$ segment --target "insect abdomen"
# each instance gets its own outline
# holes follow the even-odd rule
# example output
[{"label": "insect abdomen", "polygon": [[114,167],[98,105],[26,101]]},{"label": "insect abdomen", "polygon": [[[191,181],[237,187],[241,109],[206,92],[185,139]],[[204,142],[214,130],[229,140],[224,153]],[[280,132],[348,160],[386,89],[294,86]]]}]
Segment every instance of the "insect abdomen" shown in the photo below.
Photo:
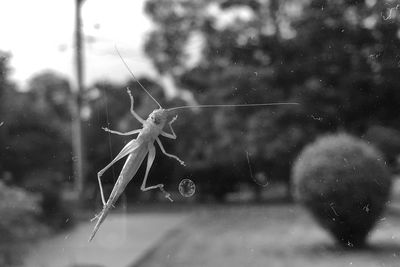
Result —
[{"label": "insect abdomen", "polygon": [[142,144],[135,150],[129,155],[123,167],[116,183],[110,195],[108,202],[114,204],[119,197],[122,193],[129,182],[134,177],[148,152],[148,150],[145,144]]}]

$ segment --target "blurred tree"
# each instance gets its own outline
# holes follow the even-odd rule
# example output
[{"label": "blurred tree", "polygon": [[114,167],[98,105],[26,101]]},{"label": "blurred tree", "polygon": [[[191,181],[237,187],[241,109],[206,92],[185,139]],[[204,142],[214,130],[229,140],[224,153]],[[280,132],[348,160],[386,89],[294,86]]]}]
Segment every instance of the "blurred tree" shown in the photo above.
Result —
[{"label": "blurred tree", "polygon": [[[160,72],[167,72],[173,75],[179,85],[190,90],[199,102],[205,104],[235,104],[273,102],[291,100],[291,95],[272,83],[275,66],[271,65],[272,60],[280,61],[283,52],[276,53],[269,48],[277,49],[284,44],[281,31],[265,34],[265,24],[278,25],[278,18],[269,15],[275,13],[279,6],[275,0],[271,5],[261,4],[256,1],[195,1],[172,1],[167,5],[161,1],[148,1],[146,10],[158,25],[147,42],[146,50]],[[247,138],[247,135],[260,136],[260,120],[252,120],[251,127],[247,124],[259,112],[259,108],[249,108],[231,109],[218,109],[202,110],[200,115],[190,115],[191,119],[184,123],[185,130],[179,129],[180,139],[178,145],[182,151],[190,151],[189,158],[193,170],[208,170],[213,179],[213,184],[217,187],[227,183],[234,184],[226,190],[233,190],[239,181],[251,183],[245,153],[250,150],[251,154],[256,154],[255,162],[266,164],[267,158],[274,158],[264,153],[266,148],[263,144],[282,143],[282,164],[268,164],[269,168],[281,169],[283,163],[291,160],[284,157],[291,152],[286,143],[281,142],[279,135],[262,135],[262,139],[258,138]],[[189,50],[196,38],[198,39],[199,60],[191,67],[187,63],[194,52]],[[276,114],[270,112],[280,110],[280,106],[266,110],[272,122],[277,121]],[[277,133],[282,127],[291,129],[284,120],[280,120],[281,128],[276,127]],[[288,176],[277,175],[273,178],[288,181]],[[235,174],[231,175],[232,166],[241,166]],[[196,132],[195,138],[185,138],[191,132]],[[218,166],[219,175],[213,175],[214,166]],[[223,177],[229,173],[231,179],[226,181]],[[269,163],[279,163],[277,159],[271,159]],[[277,60],[271,57],[278,55]],[[223,195],[228,192],[218,192]]]},{"label": "blurred tree", "polygon": [[[0,98],[3,99],[3,98],[6,93],[7,87],[11,86],[10,85],[7,79],[7,75],[9,71],[8,68],[8,62],[9,56],[7,53],[0,51]],[[0,105],[1,112],[1,116],[5,116],[5,110],[3,106],[4,105]],[[0,119],[3,121],[4,119],[5,118]]]},{"label": "blurred tree", "polygon": [[2,76],[0,84],[0,95],[1,117],[5,122],[0,132],[0,164],[1,168],[0,178],[5,180],[9,184],[18,185],[32,192],[39,193],[42,219],[55,229],[66,227],[65,218],[68,217],[72,221],[70,212],[62,206],[62,186],[71,175],[71,171],[70,120],[70,116],[68,108],[69,92],[69,85],[65,78],[49,72],[37,75],[29,82],[29,89],[25,92],[18,91],[14,85],[7,81],[7,62],[2,60],[0,67],[0,72]]},{"label": "blurred tree", "polygon": [[398,163],[396,161],[400,154],[400,131],[391,128],[379,126],[377,125],[373,125],[367,130],[363,138],[375,146],[384,154],[387,165],[393,168],[399,167],[395,165]]},{"label": "blurred tree", "polygon": [[[7,124],[4,128],[6,144],[3,159],[5,170],[9,172],[13,178],[11,182],[41,195],[42,214],[41,219],[54,229],[63,229],[73,221],[69,209],[63,205],[62,191],[72,174],[72,168],[70,126],[68,103],[69,88],[66,79],[51,73],[43,73],[31,79],[28,92],[15,92],[9,95],[7,101],[14,104],[7,111]],[[65,223],[68,217],[69,223]]]},{"label": "blurred tree", "polygon": [[66,108],[66,101],[63,97],[68,93],[68,82],[63,78],[51,73],[47,73],[41,74],[33,78],[30,83],[30,89],[26,92],[21,92],[17,91],[14,85],[8,82],[6,78],[7,70],[6,61],[2,61],[1,72],[2,76],[1,89],[1,113],[2,119],[5,123],[1,132],[1,144],[3,148],[0,154],[3,171],[8,171],[15,178],[14,182],[22,184],[25,175],[39,168],[43,168],[61,173],[66,179],[70,174],[70,165],[71,161],[69,141],[68,111]]},{"label": "blurred tree", "polygon": [[23,177],[34,170],[41,169],[51,170],[62,174],[65,179],[71,175],[71,161],[70,128],[68,104],[70,90],[66,79],[53,73],[45,73],[35,76],[30,82],[28,92],[15,92],[9,95],[6,101],[12,104],[7,113],[8,119],[5,131],[8,149],[4,157],[4,162],[7,169],[13,173],[17,181],[23,179]]},{"label": "blurred tree", "polygon": [[[396,89],[399,75],[398,56],[400,41],[398,37],[400,16],[395,1],[328,1],[312,0],[260,1],[256,0],[236,1],[210,0],[197,1],[179,0],[169,1],[149,0],[146,5],[146,11],[156,26],[146,42],[146,51],[160,73],[172,75],[178,85],[191,91],[201,104],[252,103],[283,101],[298,101],[303,105],[294,108],[286,106],[264,109],[203,110],[201,116],[191,117],[180,131],[180,138],[178,150],[187,151],[190,160],[210,170],[215,162],[227,166],[245,160],[244,150],[248,149],[255,158],[259,169],[265,169],[272,178],[289,182],[289,166],[302,146],[320,133],[344,128],[360,136],[372,124],[378,121],[394,128],[400,129],[397,104],[400,100],[400,91]],[[196,138],[181,136],[196,131]]]},{"label": "blurred tree", "polygon": [[[389,1],[311,1],[309,5],[305,6],[302,17],[293,24],[297,32],[296,43],[296,50],[300,52],[298,57],[284,63],[292,69],[296,79],[297,85],[301,85],[301,89],[297,93],[306,101],[307,108],[321,118],[321,123],[325,128],[332,129],[339,127],[348,129],[358,134],[364,132],[370,124],[379,122],[399,128],[397,103],[400,99],[400,92],[396,89],[398,82],[397,77],[400,73],[398,66],[398,50],[400,46],[400,41],[398,37],[399,27],[399,18],[395,2]],[[388,9],[392,15],[389,20],[384,14]]]},{"label": "blurred tree", "polygon": [[44,114],[51,113],[61,122],[67,122],[71,120],[71,114],[69,106],[69,102],[71,98],[71,89],[69,83],[67,79],[55,73],[51,72],[44,72],[32,78],[29,85],[29,90],[31,99],[34,106],[35,104],[35,109],[40,110]]},{"label": "blurred tree", "polygon": [[[8,102],[9,98],[9,95],[13,93],[13,85],[7,80],[9,71],[8,66],[9,54],[4,52],[0,51],[0,121],[7,123],[8,119],[8,111],[13,102]],[[2,125],[3,129],[0,132],[0,147],[4,148],[7,143],[6,137],[6,133],[4,129],[5,125]],[[5,168],[4,159],[5,155],[4,151],[0,151],[0,174],[2,175]]]}]

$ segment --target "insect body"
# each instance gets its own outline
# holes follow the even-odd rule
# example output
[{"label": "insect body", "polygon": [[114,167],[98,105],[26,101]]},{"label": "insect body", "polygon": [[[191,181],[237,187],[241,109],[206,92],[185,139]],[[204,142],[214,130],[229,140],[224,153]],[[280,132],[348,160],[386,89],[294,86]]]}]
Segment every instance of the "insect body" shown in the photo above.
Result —
[{"label": "insect body", "polygon": [[[147,187],[146,184],[150,169],[153,164],[154,159],[156,155],[156,150],[154,146],[154,140],[158,143],[162,152],[167,156],[177,160],[180,164],[185,165],[183,161],[176,156],[166,152],[158,136],[161,135],[172,139],[176,139],[176,135],[172,127],[172,123],[176,120],[177,116],[167,123],[172,133],[163,132],[164,127],[167,122],[167,110],[163,109],[156,101],[160,108],[153,111],[145,121],[133,110],[133,105],[134,101],[129,88],[127,89],[131,102],[131,113],[143,126],[143,128],[125,133],[111,130],[107,128],[102,129],[108,132],[120,135],[131,135],[138,134],[137,138],[129,142],[114,159],[104,168],[98,172],[98,178],[103,209],[94,219],[98,219],[95,227],[89,241],[92,240],[111,208],[120,196],[129,182],[135,175],[147,154],[148,153],[146,170],[142,184],[140,188],[142,191],[146,191],[159,188],[165,195],[165,197],[172,201],[169,193],[164,190],[164,184],[159,184]],[[105,200],[101,181],[101,177],[105,171],[109,168],[116,162],[127,156],[128,157],[124,165],[107,202]]]},{"label": "insect body", "polygon": [[[127,91],[130,97],[131,103],[131,113],[142,124],[144,128],[124,133],[111,130],[107,128],[102,128],[108,132],[120,135],[131,135],[138,134],[137,138],[129,142],[114,159],[104,168],[98,172],[98,179],[103,206],[103,211],[93,219],[98,219],[89,241],[92,240],[111,208],[122,193],[129,182],[134,176],[145,158],[148,154],[145,176],[141,186],[141,191],[146,191],[159,188],[165,195],[165,197],[172,201],[169,193],[164,190],[163,184],[159,184],[147,187],[146,185],[149,172],[154,160],[156,153],[154,142],[157,142],[162,152],[167,156],[177,160],[181,165],[185,163],[176,156],[166,152],[158,136],[160,135],[172,139],[176,139],[176,135],[172,127],[172,123],[176,120],[177,116],[167,123],[172,133],[168,133],[162,130],[167,122],[167,110],[160,108],[153,111],[145,121],[133,110],[134,100],[128,87]],[[127,156],[128,157],[116,182],[107,202],[105,200],[101,181],[101,177],[106,170],[119,160]]]},{"label": "insect body", "polygon": [[[157,104],[160,108],[153,111],[146,120],[142,119],[133,109],[134,104],[134,100],[128,87],[127,91],[131,102],[130,113],[143,125],[142,129],[139,129],[124,133],[104,128],[102,129],[113,134],[129,136],[130,135],[138,134],[137,138],[129,142],[111,162],[104,168],[98,172],[98,179],[103,206],[102,210],[93,220],[97,219],[97,222],[91,235],[89,241],[93,239],[99,228],[113,206],[124,190],[127,185],[134,176],[147,155],[147,164],[144,178],[141,187],[141,191],[146,191],[159,188],[171,202],[172,200],[168,192],[164,190],[164,184],[159,184],[151,186],[146,186],[148,175],[156,154],[154,142],[157,142],[163,154],[178,161],[180,164],[185,165],[183,161],[176,156],[166,152],[159,138],[159,135],[172,139],[176,139],[176,135],[172,127],[172,123],[177,119],[177,116],[173,117],[168,123],[171,133],[167,133],[163,129],[167,123],[168,115],[173,111],[181,109],[192,108],[234,107],[246,107],[265,106],[286,105],[299,104],[297,103],[275,103],[255,104],[227,105],[207,105],[187,106],[175,107],[167,109],[163,109],[159,104],[136,78],[129,68],[126,63],[117,50],[118,54],[132,76],[140,86]],[[101,181],[101,177],[105,171],[111,167],[114,163],[127,156],[127,159],[116,182],[107,202],[105,200]]]}]

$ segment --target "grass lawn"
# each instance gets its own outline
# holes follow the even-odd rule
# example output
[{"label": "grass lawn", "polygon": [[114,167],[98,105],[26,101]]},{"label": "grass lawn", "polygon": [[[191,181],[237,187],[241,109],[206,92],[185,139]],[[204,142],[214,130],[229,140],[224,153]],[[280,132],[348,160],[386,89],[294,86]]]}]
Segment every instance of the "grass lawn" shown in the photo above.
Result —
[{"label": "grass lawn", "polygon": [[343,266],[400,266],[400,213],[390,210],[382,217],[369,239],[370,248],[362,250],[344,250],[336,246],[331,237],[316,224],[306,211],[297,206],[289,205],[267,205],[263,206],[240,205],[236,206],[223,206],[211,208],[194,207],[194,212],[191,217],[176,229],[168,234],[159,244],[137,263],[133,267],[184,267],[199,266],[203,267],[242,266]]}]

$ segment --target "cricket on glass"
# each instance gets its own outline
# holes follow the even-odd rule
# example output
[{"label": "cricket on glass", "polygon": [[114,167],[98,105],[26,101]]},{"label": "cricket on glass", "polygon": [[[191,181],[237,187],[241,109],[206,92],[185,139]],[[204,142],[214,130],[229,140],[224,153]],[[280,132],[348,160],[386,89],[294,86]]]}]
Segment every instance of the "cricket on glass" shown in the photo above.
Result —
[{"label": "cricket on glass", "polygon": [[[177,114],[168,122],[168,117],[172,115],[172,112],[180,109],[203,108],[226,107],[249,107],[266,106],[289,105],[295,105],[299,103],[272,103],[250,104],[239,104],[205,105],[183,106],[164,109],[158,102],[135,77],[125,61],[117,50],[119,56],[133,78],[158,106],[159,108],[153,111],[146,120],[140,117],[134,110],[134,100],[129,88],[127,88],[127,92],[130,98],[130,111],[134,118],[142,124],[142,129],[133,130],[125,133],[103,128],[104,131],[114,134],[126,136],[137,134],[137,137],[126,144],[119,153],[108,165],[98,172],[98,180],[103,207],[102,211],[91,220],[98,220],[91,235],[89,241],[93,239],[109,212],[123,192],[126,186],[135,175],[147,155],[147,164],[143,181],[141,185],[141,190],[146,191],[159,188],[168,200],[173,201],[170,195],[164,188],[164,184],[159,184],[151,186],[147,186],[147,181],[149,173],[156,155],[156,150],[153,142],[157,142],[163,154],[178,161],[181,165],[185,165],[184,161],[176,156],[166,152],[159,137],[160,135],[171,139],[176,139],[177,137],[172,127],[173,122],[177,119]],[[128,156],[106,203],[102,186],[101,177],[107,169],[126,156]],[[171,133],[169,133],[163,130],[167,123]]]}]

